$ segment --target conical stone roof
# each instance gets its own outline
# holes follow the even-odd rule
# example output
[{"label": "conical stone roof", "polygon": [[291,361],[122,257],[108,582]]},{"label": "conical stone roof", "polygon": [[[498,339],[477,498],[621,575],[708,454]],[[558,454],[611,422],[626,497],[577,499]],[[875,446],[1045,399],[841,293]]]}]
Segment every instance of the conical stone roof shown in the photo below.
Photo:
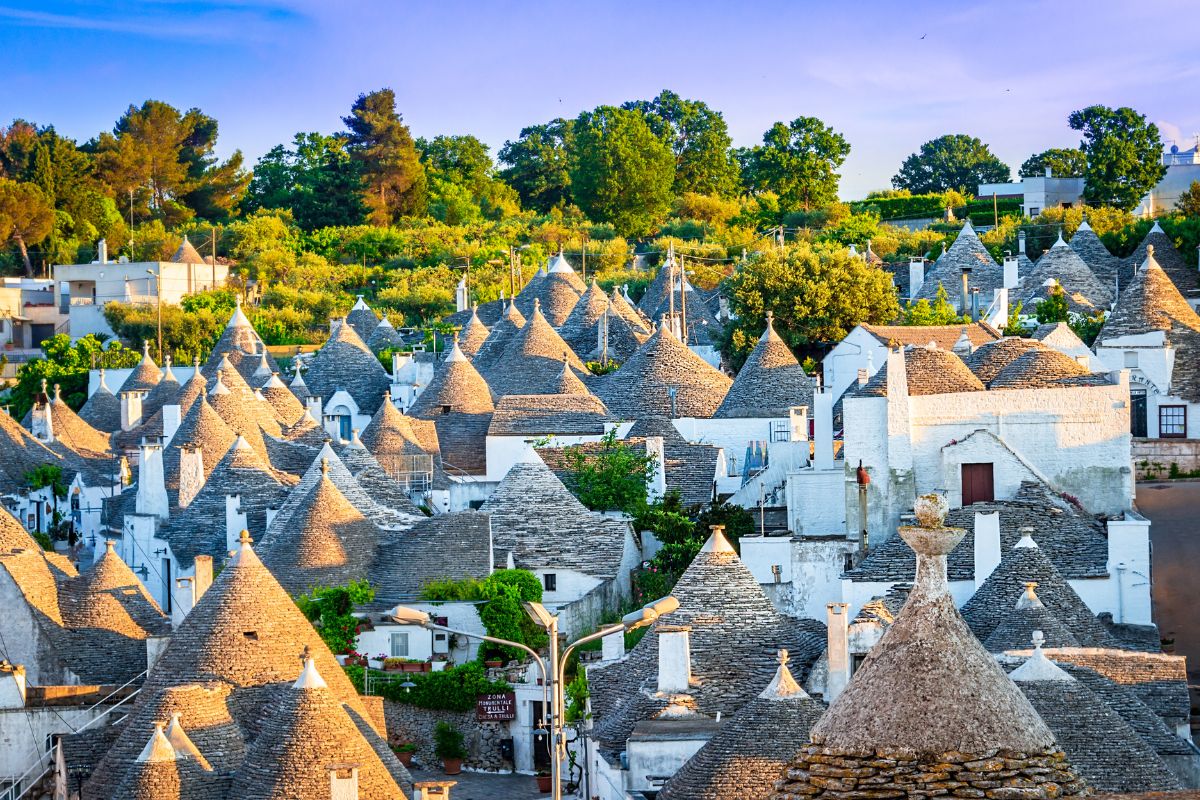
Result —
[{"label": "conical stone roof", "polygon": [[[1121,260],[1110,252],[1084,218],[1072,237],[1069,245],[1072,250],[1084,260],[1095,275],[1111,291],[1115,291],[1117,284],[1117,278],[1121,271]],[[1122,284],[1125,276],[1122,275]]]},{"label": "conical stone roof", "polygon": [[540,305],[542,312],[551,326],[557,328],[565,322],[586,288],[582,280],[561,254],[551,260],[550,268],[545,276],[536,282],[531,281],[517,296],[515,301],[517,306],[526,317],[533,313],[535,306]]},{"label": "conical stone roof", "polygon": [[1041,649],[1042,638],[1037,635],[1034,654],[1010,676],[1050,728],[1076,774],[1097,792],[1124,794],[1179,790],[1182,786],[1165,762],[1129,725],[1123,718],[1083,684],[1048,660]]},{"label": "conical stone roof", "polygon": [[305,382],[312,395],[320,396],[327,403],[338,390],[346,390],[358,405],[361,413],[372,414],[378,409],[381,395],[390,385],[391,379],[377,358],[349,324],[341,323],[336,326],[330,337],[314,357],[305,377]]},{"label": "conical stone roof", "polygon": [[461,330],[459,337],[459,345],[467,357],[473,359],[483,346],[490,333],[489,328],[479,319],[477,306],[473,306],[470,318]]},{"label": "conical stone roof", "polygon": [[1006,620],[1025,591],[1027,582],[1036,582],[1038,599],[1052,615],[1063,624],[1084,647],[1114,647],[1115,641],[1071,586],[1035,543],[1028,530],[1016,546],[1004,552],[1000,563],[962,608],[962,615],[973,632],[983,641]]},{"label": "conical stone roof", "polygon": [[[623,363],[634,355],[650,337],[650,333],[645,333],[641,328],[629,322],[625,317],[610,313],[606,321],[602,321],[593,332],[595,336],[594,348],[588,355],[586,359],[600,361],[606,357],[611,362]],[[607,324],[607,339],[602,341],[600,325]]]},{"label": "conical stone roof", "polygon": [[154,732],[120,787],[118,796],[130,800],[175,800],[183,796],[180,771],[175,752],[164,732],[162,723],[157,723]]},{"label": "conical stone roof", "polygon": [[105,370],[101,369],[97,388],[80,409],[78,413],[80,418],[97,430],[106,433],[112,433],[120,429],[121,425],[120,408],[120,401],[112,392],[106,383]]},{"label": "conical stone roof", "polygon": [[496,396],[535,394],[548,394],[557,380],[561,364],[565,361],[580,374],[590,374],[587,368],[566,342],[560,337],[540,310],[539,303],[535,301],[531,318],[509,344],[504,353],[486,372],[485,379]]},{"label": "conical stone roof", "polygon": [[619,287],[614,287],[609,297],[612,312],[627,321],[635,330],[650,335],[653,331],[653,326],[646,316],[644,315],[627,300]]},{"label": "conical stone roof", "polygon": [[514,303],[509,303],[505,312],[498,323],[492,327],[487,337],[471,358],[472,362],[479,371],[486,371],[500,359],[507,351],[510,344],[528,321]]},{"label": "conical stone roof", "polygon": [[[213,379],[217,368],[225,368],[221,362],[226,359],[244,378],[249,379],[257,368],[262,357],[258,354],[266,351],[265,344],[242,309],[240,297],[238,297],[234,312],[210,354],[203,369],[206,378]],[[267,351],[266,358],[271,370],[279,370],[278,365]]]},{"label": "conical stone roof", "polygon": [[426,420],[420,420],[404,414],[389,401],[383,402],[368,426],[364,429],[360,437],[363,444],[374,457],[421,455],[436,452],[436,429]]},{"label": "conical stone roof", "polygon": [[362,341],[367,342],[380,322],[374,311],[370,307],[360,294],[351,310],[346,317],[346,322],[350,324]]},{"label": "conical stone roof", "polygon": [[142,420],[149,420],[166,405],[177,403],[181,388],[179,383],[171,368],[171,358],[167,356],[161,378],[142,400]]},{"label": "conical stone roof", "polygon": [[[330,690],[311,659],[306,659],[302,673],[291,686],[281,691],[266,709],[260,733],[248,748],[245,760],[234,774],[229,796],[241,800],[291,800],[295,798],[322,798],[330,796],[331,769],[336,769],[344,777],[349,777],[352,764],[357,774],[357,797],[361,800],[392,800],[405,796],[405,791],[376,751],[364,737],[355,721]],[[405,774],[401,766],[397,772]]]},{"label": "conical stone roof", "polygon": [[[615,372],[605,377],[598,392],[615,418],[636,419],[642,416],[687,417],[710,418],[717,411],[732,385],[731,379],[711,366],[679,341],[664,325],[630,358]],[[674,404],[670,396],[670,389],[676,390]]]},{"label": "conical stone roof", "polygon": [[158,383],[162,376],[161,371],[150,356],[150,344],[148,340],[144,344],[143,357],[139,363],[126,379],[118,393],[126,391],[149,391]]},{"label": "conical stone roof", "polygon": [[1107,310],[1112,302],[1112,289],[1098,278],[1084,260],[1066,244],[1060,235],[1056,243],[1038,259],[1033,270],[1024,280],[1023,298],[1028,303],[1044,300],[1050,296],[1052,285],[1056,283],[1062,287],[1070,309],[1080,313],[1088,313],[1098,310]]},{"label": "conical stone roof", "polygon": [[208,402],[208,398],[202,395],[181,420],[180,425],[168,446],[164,449],[163,460],[168,489],[178,489],[180,466],[180,452],[185,446],[200,447],[205,476],[209,475],[233,444],[237,436]]},{"label": "conical stone roof", "polygon": [[181,244],[170,260],[175,263],[199,265],[207,263],[185,235]]},{"label": "conical stone roof", "polygon": [[289,427],[294,425],[304,417],[306,410],[304,406],[277,374],[273,374],[262,387],[260,391],[273,410],[274,415],[280,422]]},{"label": "conical stone roof", "polygon": [[1136,269],[1142,266],[1151,252],[1164,272],[1183,296],[1193,296],[1200,280],[1200,273],[1188,266],[1171,237],[1167,235],[1156,221],[1133,254],[1123,261],[1126,266]]},{"label": "conical stone roof", "polygon": [[1012,611],[992,632],[983,643],[990,652],[997,653],[1012,649],[1025,648],[1031,640],[1034,631],[1042,631],[1043,641],[1051,647],[1078,647],[1079,643],[1075,636],[1050,612],[1036,595],[1036,582],[1031,581],[1026,584],[1025,593],[1018,599]]},{"label": "conical stone roof", "polygon": [[955,607],[946,578],[946,556],[962,538],[963,530],[938,528],[900,528],[900,534],[917,553],[917,572],[912,591],[898,616],[811,733],[812,742],[831,750],[857,753],[881,750],[901,750],[937,757],[951,750],[966,754],[989,754],[999,750],[1036,754],[1054,748],[1053,734],[967,627]]},{"label": "conical stone roof", "polygon": [[1041,345],[1037,340],[1014,336],[1008,336],[998,340],[983,344],[974,350],[965,360],[968,367],[985,386],[989,385],[1002,370],[1030,350],[1038,349]]},{"label": "conical stone roof", "polygon": [[983,298],[990,298],[994,289],[1003,286],[1003,268],[997,264],[981,241],[968,219],[950,247],[940,255],[928,272],[918,294],[918,298],[932,300],[936,297],[939,284],[944,287],[951,303],[957,308],[961,300],[961,277],[964,267],[971,270],[968,281],[970,288],[980,288]]},{"label": "conical stone roof", "polygon": [[659,800],[727,800],[733,796],[743,800],[768,800],[776,781],[796,750],[795,741],[806,738],[810,729],[825,711],[824,705],[806,694],[786,667],[787,651],[780,651],[780,666],[774,678],[764,691],[724,724],[713,736],[663,787],[658,796]]},{"label": "conical stone roof", "polygon": [[107,456],[111,447],[109,435],[95,428],[83,419],[61,398],[60,387],[56,384],[54,388],[54,394],[50,401],[51,418],[55,440],[79,454],[100,454]]},{"label": "conical stone roof", "polygon": [[815,382],[807,376],[788,346],[774,330],[772,315],[768,312],[766,329],[740,371],[714,416],[719,417],[787,417],[792,406],[812,406]]},{"label": "conical stone roof", "polygon": [[365,340],[369,348],[374,352],[378,352],[384,349],[400,347],[404,342],[403,337],[391,322],[386,313]]},{"label": "conical stone roof", "polygon": [[491,389],[488,384],[464,354],[455,341],[453,348],[428,385],[408,410],[412,416],[432,418],[443,413],[443,406],[450,406],[453,411],[469,414],[490,413],[494,408]]},{"label": "conical stone roof", "polygon": [[562,368],[557,379],[548,386],[551,394],[576,395],[590,395],[591,393],[587,387],[572,369],[569,359],[564,359]]},{"label": "conical stone roof", "polygon": [[143,649],[146,636],[166,634],[169,628],[167,619],[141,582],[114,550],[112,541],[107,541],[105,554],[85,572],[65,582],[61,592],[61,609],[67,627],[112,632],[130,642],[135,653]]},{"label": "conical stone roof", "polygon": [[607,295],[599,286],[595,278],[559,329],[559,334],[578,355],[584,357],[595,348],[597,338],[596,329],[597,324],[608,308],[609,302]]},{"label": "conical stone roof", "polygon": [[291,516],[287,526],[270,526],[260,548],[262,560],[290,594],[305,593],[317,585],[338,586],[366,577],[375,556],[381,534],[378,528],[357,510],[333,484],[324,473],[314,488],[306,496]]}]

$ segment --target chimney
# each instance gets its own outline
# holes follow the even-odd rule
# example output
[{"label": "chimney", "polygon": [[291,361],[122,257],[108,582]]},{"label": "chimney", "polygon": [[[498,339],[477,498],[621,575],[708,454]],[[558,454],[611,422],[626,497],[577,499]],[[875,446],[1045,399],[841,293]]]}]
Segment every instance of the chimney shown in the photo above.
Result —
[{"label": "chimney", "polygon": [[828,389],[822,388],[814,394],[815,437],[814,456],[814,469],[819,470],[828,470],[833,468],[834,457],[833,448],[833,395]]},{"label": "chimney", "polygon": [[602,638],[602,661],[607,662],[619,660],[625,655],[624,640],[624,631],[617,631]]},{"label": "chimney", "polygon": [[180,424],[181,420],[181,407],[177,404],[167,404],[162,407],[163,441],[164,445],[169,444]]},{"label": "chimney", "polygon": [[341,435],[341,420],[340,416],[334,415],[324,415],[324,426],[326,432],[336,444],[342,442]]},{"label": "chimney", "polygon": [[865,386],[868,382],[870,377],[867,368],[859,368],[857,371],[857,381],[859,386]]},{"label": "chimney", "polygon": [[1003,265],[1003,286],[1007,289],[1017,289],[1019,280],[1019,258],[1016,256],[1006,256]]},{"label": "chimney", "polygon": [[269,529],[275,518],[279,513],[280,509],[276,508],[266,508],[266,528]]},{"label": "chimney", "polygon": [[659,625],[657,629],[659,640],[658,677],[657,690],[661,693],[677,693],[687,691],[690,687],[691,674],[690,665],[690,626]]},{"label": "chimney", "polygon": [[128,431],[138,426],[142,420],[142,403],[145,393],[135,390],[120,392],[121,410],[121,431]]},{"label": "chimney", "polygon": [[469,306],[468,292],[465,277],[458,282],[455,294],[456,312],[461,312],[467,310]]},{"label": "chimney", "polygon": [[106,240],[102,238],[97,242],[97,259],[100,264],[108,264],[108,249]]},{"label": "chimney", "polygon": [[169,517],[169,506],[165,483],[163,463],[163,450],[160,444],[143,441],[140,448],[139,478],[135,504],[135,513],[156,516],[163,521]]},{"label": "chimney", "polygon": [[24,709],[26,705],[27,687],[26,673],[24,666],[11,664],[6,661],[0,663],[0,709]]},{"label": "chimney", "polygon": [[988,513],[976,512],[974,516],[974,566],[975,584],[977,588],[989,577],[1001,561],[1001,547],[999,513],[995,512]]},{"label": "chimney", "polygon": [[827,657],[828,667],[824,700],[831,705],[846,687],[850,678],[850,660],[848,638],[848,603],[828,603],[827,608]]},{"label": "chimney", "polygon": [[195,558],[194,568],[195,580],[195,600],[198,602],[210,587],[213,581],[213,559],[211,555],[197,555]]},{"label": "chimney", "polygon": [[967,314],[970,306],[969,277],[971,273],[971,267],[963,267],[961,275],[961,297],[960,314]]},{"label": "chimney", "polygon": [[1026,255],[1026,233],[1024,230],[1020,230],[1018,234],[1018,255]]},{"label": "chimney", "polygon": [[226,495],[226,520],[227,550],[232,551],[238,548],[240,532],[247,529],[247,515],[242,512],[240,504],[240,495]]},{"label": "chimney", "polygon": [[647,456],[653,456],[654,460],[653,471],[648,489],[648,500],[652,502],[665,496],[667,492],[665,470],[665,456],[664,439],[660,436],[646,437],[645,442]]},{"label": "chimney", "polygon": [[204,470],[202,450],[199,446],[187,445],[180,449],[178,504],[180,508],[187,508],[202,488],[206,480]]},{"label": "chimney", "polygon": [[171,623],[173,629],[177,629],[188,615],[198,599],[195,592],[195,578],[186,576],[175,579],[176,586],[172,595],[171,612]]},{"label": "chimney", "polygon": [[925,274],[925,259],[922,257],[911,257],[909,264],[909,300],[911,301],[916,299],[923,285]]},{"label": "chimney", "polygon": [[1046,165],[1044,175],[1045,178],[1052,178],[1053,176],[1052,167]]},{"label": "chimney", "polygon": [[320,425],[322,421],[322,398],[319,396],[311,396],[306,399],[306,409],[309,416],[316,424]]},{"label": "chimney", "polygon": [[55,441],[51,406],[47,390],[47,382],[43,378],[41,391],[36,397],[31,413],[31,431],[34,437],[45,443],[51,443]]}]

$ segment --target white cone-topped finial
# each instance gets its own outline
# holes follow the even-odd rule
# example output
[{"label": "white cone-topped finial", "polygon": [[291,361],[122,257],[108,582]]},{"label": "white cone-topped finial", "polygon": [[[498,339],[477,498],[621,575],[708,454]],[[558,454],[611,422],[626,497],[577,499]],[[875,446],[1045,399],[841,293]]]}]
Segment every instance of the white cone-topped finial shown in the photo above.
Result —
[{"label": "white cone-topped finial", "polygon": [[137,759],[137,763],[166,763],[175,761],[176,757],[175,751],[164,732],[164,723],[157,721],[154,725],[155,729],[149,740]]},{"label": "white cone-topped finial", "polygon": [[329,464],[329,458],[321,458],[321,472],[323,478],[328,478]]},{"label": "white cone-topped finial", "polygon": [[253,542],[248,530],[244,529],[239,533],[239,550],[249,550]]},{"label": "white cone-topped finial", "polygon": [[363,295],[359,294],[360,295],[356,295],[356,301],[351,310],[369,310],[369,306],[365,302]]},{"label": "white cone-topped finial", "polygon": [[106,372],[102,366],[99,371],[99,381],[97,391],[103,390],[109,392],[111,395],[111,391],[107,385],[105,376]]},{"label": "white cone-topped finial", "polygon": [[260,361],[253,374],[256,376],[265,376],[272,373],[271,367],[268,358],[268,352],[264,344],[260,356]]},{"label": "white cone-topped finial", "polygon": [[248,450],[252,449],[247,440],[239,433],[236,438],[233,447],[236,450]]},{"label": "white cone-topped finial", "polygon": [[1016,682],[1049,681],[1074,681],[1074,678],[1048,659],[1041,648],[1045,640],[1042,631],[1034,630],[1032,637],[1032,642],[1034,646],[1034,652],[1025,662],[1010,674],[1010,678]]},{"label": "white cone-topped finial", "polygon": [[1026,610],[1038,608],[1044,608],[1044,604],[1040,600],[1036,594],[1035,589],[1038,584],[1035,582],[1025,582],[1025,590],[1015,604],[1015,610]]},{"label": "white cone-topped finial", "polygon": [[1068,247],[1063,237],[1062,231],[1061,227],[1058,232],[1058,236],[1056,242],[1053,244],[1051,249],[1062,247]]},{"label": "white cone-topped finial", "polygon": [[41,378],[41,394],[48,396],[49,392],[48,381],[46,378]]},{"label": "white cone-topped finial", "polygon": [[1161,266],[1157,261],[1154,255],[1155,248],[1154,245],[1147,245],[1145,261],[1141,265],[1142,270],[1156,269],[1161,270]]},{"label": "white cone-topped finial", "polygon": [[557,256],[551,260],[551,264],[547,274],[574,273],[573,269],[567,260],[560,245],[560,250]]},{"label": "white cone-topped finial", "polygon": [[250,327],[251,323],[245,314],[242,308],[240,295],[237,295],[235,309],[227,326],[228,328],[241,327]]},{"label": "white cone-topped finial", "polygon": [[451,351],[445,358],[445,363],[464,362],[468,360],[460,348],[456,334]]},{"label": "white cone-topped finial", "polygon": [[273,372],[271,376],[263,387],[265,389],[270,388],[274,389],[287,388],[277,372]]},{"label": "white cone-topped finial", "polygon": [[779,665],[773,679],[759,696],[764,699],[779,700],[790,698],[806,698],[807,694],[794,678],[787,666],[789,659],[788,650],[780,649],[777,653],[777,658]]},{"label": "white cone-topped finial", "polygon": [[115,540],[109,539],[105,540],[106,553],[115,553]]},{"label": "white cone-topped finial", "polygon": [[172,364],[173,360],[171,355],[167,354],[164,358],[164,373],[162,377],[162,381],[172,381],[177,382],[177,378],[172,371]]},{"label": "white cone-topped finial", "polygon": [[1154,224],[1148,233],[1160,233],[1165,234],[1165,231],[1162,229],[1158,220],[1155,220]]},{"label": "white cone-topped finial", "polygon": [[219,368],[216,372],[216,378],[212,387],[209,391],[209,396],[217,396],[230,394],[230,390],[224,385],[222,381],[224,370]]},{"label": "white cone-topped finial", "polygon": [[143,356],[143,360],[150,360],[150,350],[151,344],[149,340],[144,340]]},{"label": "white cone-topped finial", "polygon": [[859,254],[855,245],[852,242],[848,247],[848,251],[849,255],[856,258]]},{"label": "white cone-topped finial", "polygon": [[723,525],[712,525],[710,528],[710,536],[701,549],[701,552],[718,553],[734,553],[736,552],[725,535]]},{"label": "white cone-topped finial", "polygon": [[972,235],[976,235],[971,221],[968,215],[964,223],[961,233],[968,233]]},{"label": "white cone-topped finial", "polygon": [[760,338],[761,341],[767,341],[774,332],[773,323],[773,310],[768,309],[766,312],[766,324],[764,332]]},{"label": "white cone-topped finial", "polygon": [[1086,215],[1085,214],[1082,218],[1081,222],[1077,229],[1077,232],[1088,231],[1093,230],[1087,220]]},{"label": "white cone-topped finial", "polygon": [[385,312],[377,327],[383,328],[394,329],[393,325],[390,321],[388,312]]},{"label": "white cone-topped finial", "polygon": [[312,689],[327,688],[327,684],[318,671],[315,665],[314,659],[308,653],[308,648],[306,647],[303,669],[293,686],[294,689]]},{"label": "white cone-topped finial", "polygon": [[174,712],[171,716],[165,732],[165,736],[178,756],[190,757],[201,763],[206,769],[210,768],[197,747],[187,734],[182,725],[179,712]]},{"label": "white cone-topped finial", "polygon": [[359,428],[354,428],[352,431],[352,437],[350,441],[346,446],[353,449],[365,449],[365,445],[361,441]]},{"label": "white cone-topped finial", "polygon": [[1017,544],[1013,547],[1018,548],[1037,548],[1038,546],[1033,538],[1033,533],[1034,529],[1031,527],[1025,527],[1020,529],[1021,537]]}]

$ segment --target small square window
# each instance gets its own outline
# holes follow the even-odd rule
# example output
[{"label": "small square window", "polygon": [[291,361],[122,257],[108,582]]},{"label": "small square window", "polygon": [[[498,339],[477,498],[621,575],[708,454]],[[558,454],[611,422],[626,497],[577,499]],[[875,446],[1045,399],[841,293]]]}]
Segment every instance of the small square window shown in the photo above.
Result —
[{"label": "small square window", "polygon": [[390,656],[397,658],[407,658],[409,654],[409,633],[390,633]]},{"label": "small square window", "polygon": [[545,573],[543,577],[544,585],[544,590],[551,592],[556,591],[557,577],[555,573]]},{"label": "small square window", "polygon": [[1167,438],[1185,438],[1187,431],[1187,407],[1182,405],[1159,406],[1159,421],[1160,437]]}]

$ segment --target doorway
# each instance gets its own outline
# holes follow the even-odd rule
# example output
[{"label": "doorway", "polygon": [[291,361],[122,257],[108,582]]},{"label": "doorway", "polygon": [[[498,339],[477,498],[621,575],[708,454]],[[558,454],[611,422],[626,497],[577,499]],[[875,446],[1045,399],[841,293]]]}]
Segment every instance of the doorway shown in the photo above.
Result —
[{"label": "doorway", "polygon": [[992,463],[963,463],[961,467],[962,499],[962,505],[966,506],[976,502],[994,502],[994,480]]},{"label": "doorway", "polygon": [[1130,425],[1132,436],[1144,438],[1148,435],[1147,416],[1148,410],[1147,395],[1145,390],[1131,390],[1131,397]]},{"label": "doorway", "polygon": [[533,721],[533,749],[532,747],[534,769],[539,771],[550,768],[551,758],[549,728],[546,722],[546,715],[545,704],[540,701],[531,701]]}]

